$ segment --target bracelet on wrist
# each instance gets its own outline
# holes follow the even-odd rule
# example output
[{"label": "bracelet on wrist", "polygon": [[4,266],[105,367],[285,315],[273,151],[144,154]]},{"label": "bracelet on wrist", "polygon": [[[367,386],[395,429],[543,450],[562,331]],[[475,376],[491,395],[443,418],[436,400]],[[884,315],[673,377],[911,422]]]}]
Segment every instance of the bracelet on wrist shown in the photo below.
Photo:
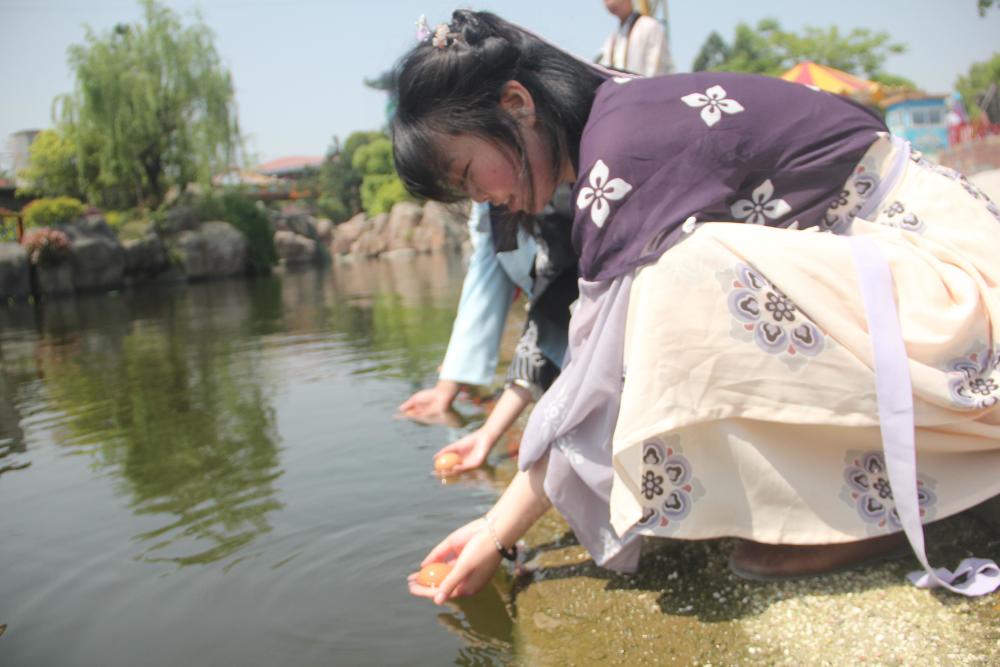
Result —
[{"label": "bracelet on wrist", "polygon": [[491,517],[487,514],[484,514],[483,519],[498,551],[505,560],[516,561],[517,557],[517,548],[516,544],[508,548],[505,548],[500,541],[493,525]]}]

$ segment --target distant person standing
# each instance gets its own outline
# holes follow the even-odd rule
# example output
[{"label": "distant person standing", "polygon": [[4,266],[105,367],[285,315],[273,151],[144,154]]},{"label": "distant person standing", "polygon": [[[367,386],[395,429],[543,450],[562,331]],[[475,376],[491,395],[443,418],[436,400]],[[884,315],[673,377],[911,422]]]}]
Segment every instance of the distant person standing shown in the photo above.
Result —
[{"label": "distant person standing", "polygon": [[603,0],[607,10],[619,19],[619,27],[608,36],[603,46],[599,62],[604,66],[645,76],[651,76],[672,73],[674,68],[670,54],[668,39],[664,28],[658,21],[648,14],[648,2],[641,3],[641,11],[636,11],[631,0]]}]

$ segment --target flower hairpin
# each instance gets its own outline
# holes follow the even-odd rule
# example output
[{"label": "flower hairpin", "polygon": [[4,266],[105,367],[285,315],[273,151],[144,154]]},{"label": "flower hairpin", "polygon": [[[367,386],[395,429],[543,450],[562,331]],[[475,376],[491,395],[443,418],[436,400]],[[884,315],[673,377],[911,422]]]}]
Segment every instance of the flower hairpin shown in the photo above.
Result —
[{"label": "flower hairpin", "polygon": [[421,15],[416,23],[417,28],[415,36],[417,41],[422,43],[428,40],[432,34],[426,19],[426,15]]},{"label": "flower hairpin", "polygon": [[431,42],[434,47],[441,49],[445,48],[448,44],[449,29],[447,24],[442,23],[438,25],[435,31]]}]

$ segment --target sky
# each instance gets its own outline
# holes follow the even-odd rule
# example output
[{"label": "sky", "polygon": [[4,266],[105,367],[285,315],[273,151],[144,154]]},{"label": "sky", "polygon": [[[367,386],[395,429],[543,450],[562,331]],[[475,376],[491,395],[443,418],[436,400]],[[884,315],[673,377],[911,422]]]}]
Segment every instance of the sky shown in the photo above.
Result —
[{"label": "sky", "polygon": [[[250,155],[261,161],[292,155],[323,155],[336,135],[342,140],[353,131],[377,129],[384,124],[385,94],[365,87],[361,81],[386,71],[414,42],[415,21],[424,13],[432,26],[446,19],[457,6],[489,10],[539,33],[569,51],[592,59],[616,21],[605,9],[601,0],[489,0],[463,4],[448,0],[160,0],[189,20],[196,9],[216,36],[215,47],[234,77],[239,117]],[[669,7],[671,49],[678,71],[688,71],[705,38],[714,30],[730,42],[739,21],[754,24],[761,18],[776,17],[786,30],[800,31],[807,26],[826,28],[835,24],[843,32],[862,27],[886,31],[908,50],[886,61],[885,71],[908,78],[929,93],[947,93],[972,63],[985,61],[1000,50],[1000,9],[993,8],[981,19],[974,0],[839,0],[835,2],[810,2],[802,0],[673,0]],[[67,47],[83,42],[85,24],[101,35],[120,22],[136,22],[142,15],[137,0],[0,0],[0,167],[7,150],[7,136],[19,130],[52,127],[51,110],[54,97],[73,90],[74,81],[66,61]]]}]

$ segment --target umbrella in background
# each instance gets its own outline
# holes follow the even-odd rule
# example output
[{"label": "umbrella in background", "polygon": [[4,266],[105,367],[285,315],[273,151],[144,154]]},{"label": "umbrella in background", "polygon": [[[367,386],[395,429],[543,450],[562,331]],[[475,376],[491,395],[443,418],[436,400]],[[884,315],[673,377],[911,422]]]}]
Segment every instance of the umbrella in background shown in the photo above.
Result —
[{"label": "umbrella in background", "polygon": [[829,92],[854,97],[866,102],[877,102],[884,92],[881,84],[860,78],[837,69],[809,61],[805,61],[796,65],[781,75],[781,79],[813,86]]}]

